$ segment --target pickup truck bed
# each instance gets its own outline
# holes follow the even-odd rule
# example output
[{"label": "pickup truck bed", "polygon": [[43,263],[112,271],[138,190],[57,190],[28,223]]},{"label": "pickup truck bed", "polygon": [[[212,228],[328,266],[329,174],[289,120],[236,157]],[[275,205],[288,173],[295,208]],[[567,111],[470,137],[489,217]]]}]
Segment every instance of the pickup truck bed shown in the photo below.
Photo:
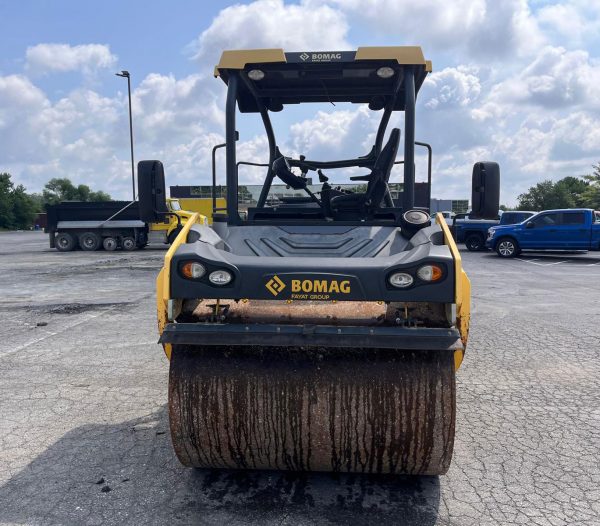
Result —
[{"label": "pickup truck bed", "polygon": [[536,213],[528,211],[505,211],[501,216],[499,220],[489,220],[473,219],[463,216],[456,216],[452,230],[457,243],[464,243],[469,251],[476,251],[484,249],[489,228],[499,225],[510,225],[522,222]]}]

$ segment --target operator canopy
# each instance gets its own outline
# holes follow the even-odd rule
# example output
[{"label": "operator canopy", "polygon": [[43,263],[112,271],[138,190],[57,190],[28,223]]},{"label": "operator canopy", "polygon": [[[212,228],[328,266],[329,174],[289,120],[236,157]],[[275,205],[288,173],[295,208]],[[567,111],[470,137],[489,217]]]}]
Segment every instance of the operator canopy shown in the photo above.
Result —
[{"label": "operator canopy", "polygon": [[281,49],[224,51],[214,73],[227,84],[233,71],[239,71],[244,81],[239,87],[237,97],[239,110],[243,113],[260,112],[259,99],[271,111],[280,111],[285,104],[295,104],[309,102],[338,102],[367,103],[372,110],[384,109],[388,102],[394,101],[393,111],[405,110],[405,99],[403,91],[404,67],[412,67],[415,79],[415,93],[419,90],[426,76],[431,70],[431,62],[426,60],[420,47],[405,46],[401,47],[361,47],[356,51],[316,52],[285,52]]},{"label": "operator canopy", "polygon": [[[431,63],[425,59],[420,47],[361,47],[354,51],[306,52],[287,53],[280,49],[224,51],[214,74],[227,84],[226,127],[227,222],[237,224],[243,221],[239,214],[238,167],[235,144],[239,137],[236,128],[236,109],[243,113],[260,113],[269,144],[269,158],[265,180],[255,208],[248,206],[247,215],[249,221],[291,218],[297,220],[316,219],[358,221],[381,219],[397,221],[400,213],[412,210],[415,202],[414,150],[415,144],[415,102],[417,94],[431,68]],[[280,151],[268,113],[281,111],[286,104],[344,102],[366,104],[374,111],[383,110],[372,149],[367,154],[350,159],[324,161],[307,159],[303,154],[297,159],[287,157]],[[404,160],[404,177],[401,208],[394,202],[388,183],[400,144],[400,129],[393,129],[384,145],[386,128],[394,111],[404,111]],[[359,167],[371,172],[349,179],[367,182],[365,191],[355,192],[331,186],[322,170]],[[274,177],[278,177],[291,188],[304,191],[307,195],[288,197],[271,207],[267,201]],[[308,171],[316,171],[323,186],[318,193],[309,188],[307,175]],[[299,168],[301,175],[295,174],[290,168]]]}]

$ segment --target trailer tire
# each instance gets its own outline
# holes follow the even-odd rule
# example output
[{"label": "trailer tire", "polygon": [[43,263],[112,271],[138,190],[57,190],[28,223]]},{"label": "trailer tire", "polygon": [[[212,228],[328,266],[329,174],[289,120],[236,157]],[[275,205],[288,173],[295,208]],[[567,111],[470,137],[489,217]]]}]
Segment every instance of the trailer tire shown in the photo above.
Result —
[{"label": "trailer tire", "polygon": [[505,258],[511,258],[517,256],[521,251],[520,247],[515,239],[510,237],[504,237],[499,239],[496,245],[496,251],[499,256]]},{"label": "trailer tire", "polygon": [[130,251],[135,250],[136,246],[137,246],[134,238],[129,236],[123,238],[121,243],[122,245],[123,250],[128,251]]},{"label": "trailer tire", "polygon": [[65,232],[61,232],[56,235],[55,242],[55,246],[58,251],[64,252],[73,251],[76,247],[77,243],[75,238],[72,234]]},{"label": "trailer tire", "polygon": [[118,245],[118,244],[117,240],[113,237],[106,237],[105,239],[104,237],[102,244],[103,244],[103,248],[107,251],[113,251],[117,249]]},{"label": "trailer tire", "polygon": [[87,251],[95,251],[99,249],[101,245],[101,238],[97,233],[93,232],[85,232],[79,236],[79,243],[82,250]]},{"label": "trailer tire", "polygon": [[485,246],[485,242],[483,236],[480,234],[470,234],[465,240],[465,244],[466,248],[470,251],[482,251]]}]

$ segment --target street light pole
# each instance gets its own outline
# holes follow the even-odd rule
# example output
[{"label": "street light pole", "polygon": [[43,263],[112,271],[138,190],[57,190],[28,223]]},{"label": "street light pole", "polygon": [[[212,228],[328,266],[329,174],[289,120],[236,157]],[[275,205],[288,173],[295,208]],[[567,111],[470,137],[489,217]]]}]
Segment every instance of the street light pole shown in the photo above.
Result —
[{"label": "street light pole", "polygon": [[131,169],[132,183],[133,201],[136,197],[135,184],[134,154],[133,145],[133,137],[132,116],[131,93],[130,73],[124,70],[119,73],[115,73],[116,76],[122,77],[127,79],[128,89],[129,113],[129,122],[130,138],[131,160]]}]

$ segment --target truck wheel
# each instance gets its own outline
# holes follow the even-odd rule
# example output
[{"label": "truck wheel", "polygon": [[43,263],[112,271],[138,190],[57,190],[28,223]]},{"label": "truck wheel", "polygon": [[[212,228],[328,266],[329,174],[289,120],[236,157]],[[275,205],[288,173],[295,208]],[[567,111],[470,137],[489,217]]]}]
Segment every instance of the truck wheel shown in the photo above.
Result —
[{"label": "truck wheel", "polygon": [[122,240],[122,246],[123,250],[130,251],[134,250],[136,247],[136,243],[134,238],[132,237],[124,237]]},{"label": "truck wheel", "polygon": [[499,240],[496,246],[496,251],[500,257],[509,258],[517,256],[521,252],[517,241],[512,238],[508,237],[504,237]]},{"label": "truck wheel", "polygon": [[105,237],[103,241],[103,248],[107,251],[114,251],[118,247],[118,243],[116,239],[112,237]]},{"label": "truck wheel", "polygon": [[485,245],[484,240],[482,236],[478,234],[471,234],[466,238],[465,243],[466,248],[470,251],[479,251],[483,249]]},{"label": "truck wheel", "polygon": [[101,240],[99,236],[94,232],[85,232],[79,236],[79,243],[82,249],[86,251],[94,251],[98,250],[101,244]]},{"label": "truck wheel", "polygon": [[55,242],[55,246],[58,251],[65,252],[71,251],[75,249],[76,245],[76,241],[73,235],[69,233],[61,232],[56,235]]}]

